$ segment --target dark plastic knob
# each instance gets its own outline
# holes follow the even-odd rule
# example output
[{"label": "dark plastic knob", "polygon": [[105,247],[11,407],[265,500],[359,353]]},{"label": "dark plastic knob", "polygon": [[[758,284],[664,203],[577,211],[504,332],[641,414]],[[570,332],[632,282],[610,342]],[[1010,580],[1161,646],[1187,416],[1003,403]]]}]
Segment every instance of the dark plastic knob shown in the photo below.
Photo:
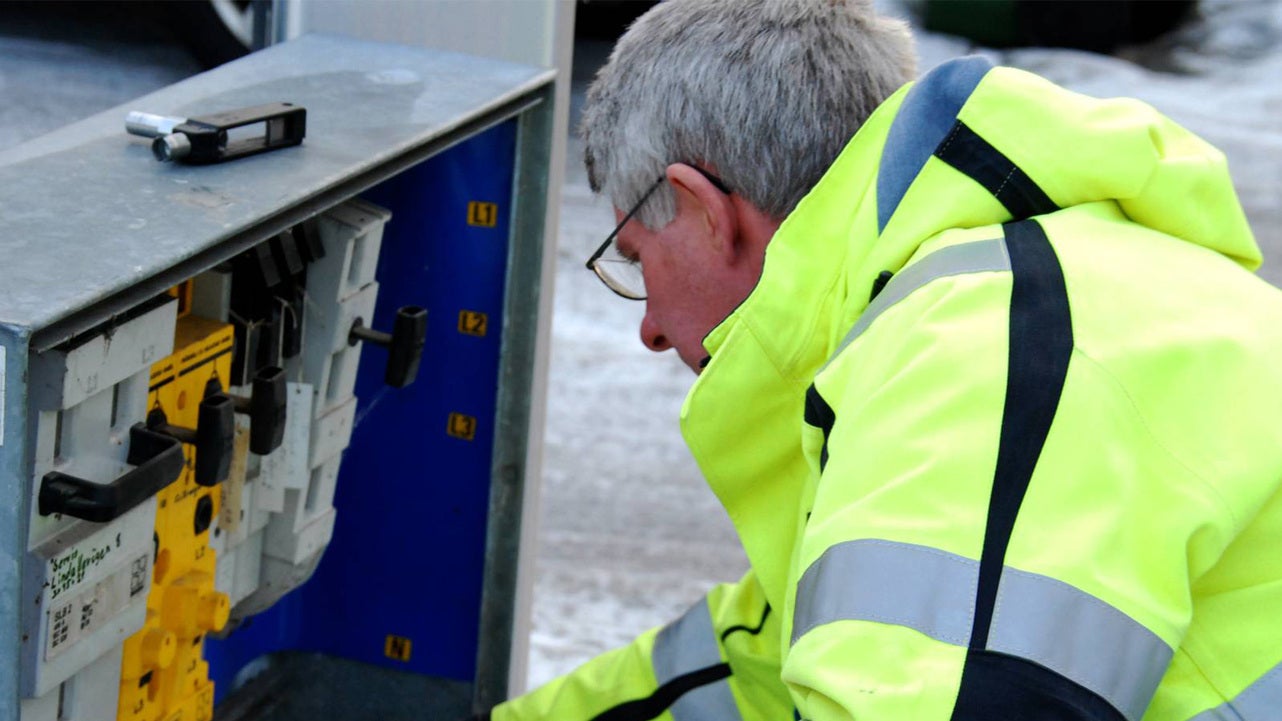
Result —
[{"label": "dark plastic knob", "polygon": [[406,306],[399,309],[394,326],[385,378],[385,384],[398,388],[406,387],[416,378],[425,341],[427,313],[425,309],[414,306]]},{"label": "dark plastic knob", "polygon": [[255,375],[249,406],[250,424],[250,451],[259,455],[269,454],[282,444],[285,429],[287,400],[286,389],[286,375],[284,369],[274,366],[261,368]]},{"label": "dark plastic knob", "polygon": [[209,487],[219,484],[228,477],[234,448],[234,400],[221,391],[207,395],[202,401],[198,410],[198,421],[196,430],[170,425],[162,408],[155,408],[148,415],[147,424],[148,428],[175,438],[184,443],[195,446],[194,480],[198,485]]},{"label": "dark plastic knob", "polygon": [[228,478],[234,449],[235,422],[234,417],[234,401],[227,395],[221,392],[203,398],[199,408],[196,435],[196,456],[194,473],[196,484],[203,486],[215,486]]},{"label": "dark plastic knob", "polygon": [[404,388],[413,382],[417,374],[426,337],[427,310],[416,306],[404,306],[398,310],[392,334],[388,334],[365,327],[362,318],[355,319],[349,333],[349,345],[362,340],[371,342],[389,349],[389,357],[385,375],[385,383],[395,388]]}]

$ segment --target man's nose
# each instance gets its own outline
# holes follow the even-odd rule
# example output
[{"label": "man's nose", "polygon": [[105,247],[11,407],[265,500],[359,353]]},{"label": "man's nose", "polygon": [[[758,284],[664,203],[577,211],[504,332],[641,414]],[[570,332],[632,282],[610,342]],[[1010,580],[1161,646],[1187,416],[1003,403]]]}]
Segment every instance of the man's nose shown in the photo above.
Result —
[{"label": "man's nose", "polygon": [[649,349],[656,352],[661,352],[672,348],[671,344],[663,333],[647,312],[641,321],[640,328],[641,341]]}]

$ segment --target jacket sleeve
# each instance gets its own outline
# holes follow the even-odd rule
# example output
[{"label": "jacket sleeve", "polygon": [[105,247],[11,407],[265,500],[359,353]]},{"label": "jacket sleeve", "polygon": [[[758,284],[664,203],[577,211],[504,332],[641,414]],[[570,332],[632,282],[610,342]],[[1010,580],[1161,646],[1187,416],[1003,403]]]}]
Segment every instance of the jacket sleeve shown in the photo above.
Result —
[{"label": "jacket sleeve", "polygon": [[492,721],[639,721],[654,719],[666,721],[761,721],[792,718],[793,710],[788,694],[779,679],[779,613],[772,613],[755,575],[750,572],[736,584],[720,584],[673,623],[643,633],[629,645],[594,658],[572,672],[526,694],[496,706],[491,713]]},{"label": "jacket sleeve", "polygon": [[808,418],[826,418],[813,501],[797,555],[796,585],[790,590],[782,675],[803,718],[812,721],[968,721],[972,719],[1111,721],[1141,719],[1190,623],[1190,564],[1213,562],[1233,533],[1221,501],[1154,437],[1123,388],[1083,351],[1044,335],[1049,323],[1039,316],[1023,317],[1021,267],[1016,262],[1013,293],[1011,274],[994,273],[933,282],[887,311],[817,377],[808,402]]}]

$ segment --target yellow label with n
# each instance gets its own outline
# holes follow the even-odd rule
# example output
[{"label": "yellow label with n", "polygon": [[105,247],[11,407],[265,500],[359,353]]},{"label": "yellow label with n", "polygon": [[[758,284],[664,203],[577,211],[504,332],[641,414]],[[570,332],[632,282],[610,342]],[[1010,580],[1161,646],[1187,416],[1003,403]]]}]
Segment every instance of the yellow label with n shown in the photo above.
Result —
[{"label": "yellow label with n", "polygon": [[390,634],[386,636],[384,652],[386,657],[395,660],[406,662],[410,660],[412,647],[412,643],[411,639]]}]

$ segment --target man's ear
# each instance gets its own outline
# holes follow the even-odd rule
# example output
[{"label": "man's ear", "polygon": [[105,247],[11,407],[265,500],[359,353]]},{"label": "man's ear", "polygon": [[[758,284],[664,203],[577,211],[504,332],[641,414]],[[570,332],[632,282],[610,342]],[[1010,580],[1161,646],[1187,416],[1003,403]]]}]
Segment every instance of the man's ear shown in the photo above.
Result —
[{"label": "man's ear", "polygon": [[736,262],[742,254],[738,213],[729,195],[718,188],[706,177],[688,164],[674,163],[667,167],[667,177],[675,192],[678,216],[694,223],[715,244],[716,250],[726,258],[727,262]]}]

